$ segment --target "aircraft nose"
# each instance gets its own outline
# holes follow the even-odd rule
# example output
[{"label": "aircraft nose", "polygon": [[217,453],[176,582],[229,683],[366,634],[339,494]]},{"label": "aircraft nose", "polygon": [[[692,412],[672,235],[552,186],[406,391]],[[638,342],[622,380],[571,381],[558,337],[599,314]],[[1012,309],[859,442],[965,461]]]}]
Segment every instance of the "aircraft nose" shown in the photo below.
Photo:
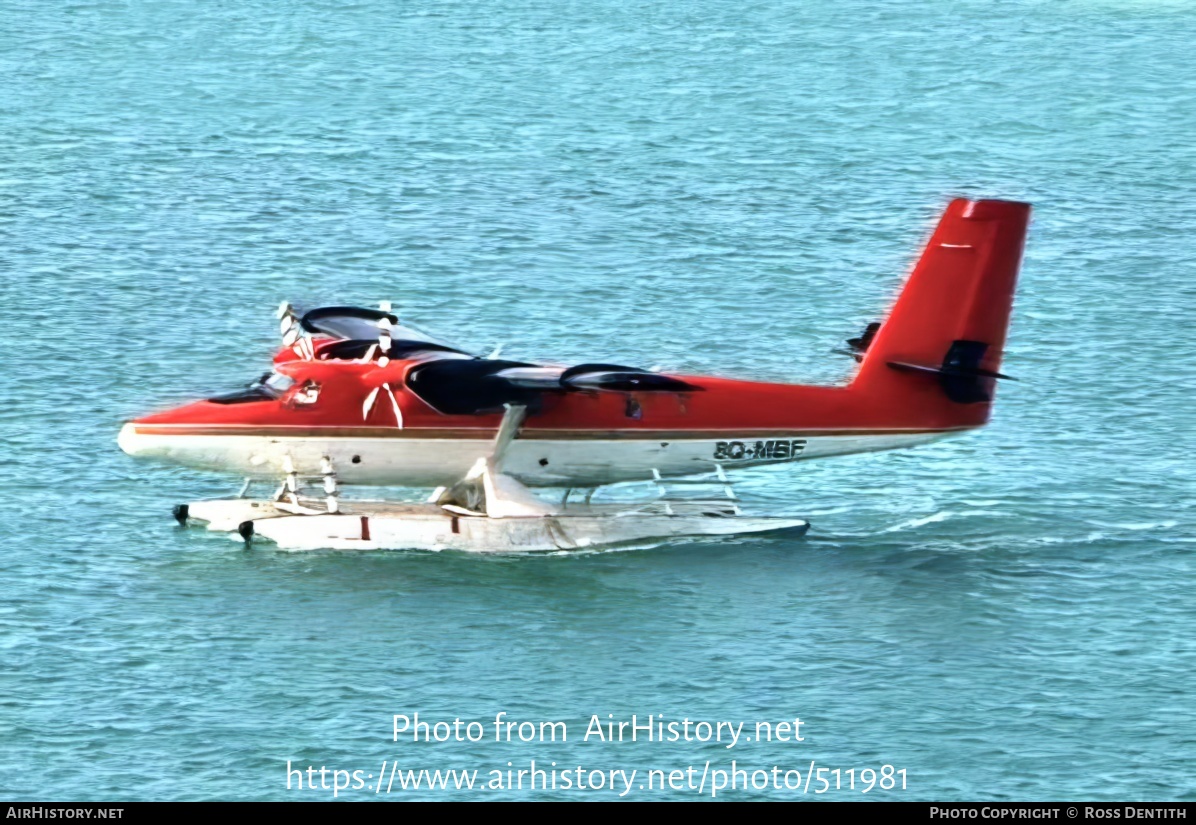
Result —
[{"label": "aircraft nose", "polygon": [[143,439],[137,434],[135,425],[130,422],[123,425],[118,435],[117,441],[119,446],[122,451],[131,456],[137,455],[143,448]]}]

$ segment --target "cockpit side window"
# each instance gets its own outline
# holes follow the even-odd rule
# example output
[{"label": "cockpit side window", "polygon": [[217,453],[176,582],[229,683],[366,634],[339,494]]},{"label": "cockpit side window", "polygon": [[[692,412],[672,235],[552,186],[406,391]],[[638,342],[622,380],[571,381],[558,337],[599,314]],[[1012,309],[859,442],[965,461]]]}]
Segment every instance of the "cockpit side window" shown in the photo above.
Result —
[{"label": "cockpit side window", "polygon": [[289,376],[281,373],[274,372],[263,375],[259,382],[262,386],[275,394],[274,397],[279,397],[295,384],[295,380]]}]

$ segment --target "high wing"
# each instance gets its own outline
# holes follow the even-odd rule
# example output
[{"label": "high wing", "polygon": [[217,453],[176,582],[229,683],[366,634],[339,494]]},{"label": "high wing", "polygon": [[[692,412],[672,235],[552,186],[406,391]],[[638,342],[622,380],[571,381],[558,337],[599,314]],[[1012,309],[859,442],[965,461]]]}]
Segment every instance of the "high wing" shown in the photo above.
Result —
[{"label": "high wing", "polygon": [[544,395],[574,392],[698,392],[699,388],[678,379],[640,369],[602,364],[584,364],[569,368],[551,367],[506,360],[473,359],[469,360],[432,360],[412,368],[406,383],[412,391],[436,410],[447,415],[477,415],[495,412],[510,404],[523,405],[535,410],[538,402]]},{"label": "high wing", "polygon": [[[357,360],[367,355],[372,347],[378,346],[383,336],[389,339],[387,357],[394,359],[410,358],[415,353],[462,355],[473,357],[468,351],[401,322],[397,316],[385,310],[345,306],[331,306],[312,309],[298,317],[297,326],[309,334],[334,340],[314,349],[315,360]],[[381,355],[375,348],[374,355]]]},{"label": "high wing", "polygon": [[517,404],[536,409],[544,395],[577,392],[695,392],[701,389],[681,380],[634,367],[602,363],[589,363],[568,367],[480,357],[403,323],[387,308],[380,309],[346,306],[318,307],[300,315],[285,303],[280,311],[282,333],[287,347],[280,355],[280,360],[347,361],[370,362],[384,355],[392,361],[418,361],[406,376],[406,386],[434,409],[445,415],[480,415],[501,411],[506,405]]}]

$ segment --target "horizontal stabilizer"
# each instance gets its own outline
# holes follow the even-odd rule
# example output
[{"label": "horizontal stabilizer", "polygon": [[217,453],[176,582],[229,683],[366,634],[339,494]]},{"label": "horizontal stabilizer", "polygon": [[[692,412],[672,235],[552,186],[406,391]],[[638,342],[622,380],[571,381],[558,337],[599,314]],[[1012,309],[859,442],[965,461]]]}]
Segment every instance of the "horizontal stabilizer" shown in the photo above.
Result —
[{"label": "horizontal stabilizer", "polygon": [[936,375],[949,399],[958,403],[971,403],[988,402],[992,400],[992,385],[994,379],[1016,380],[1008,376],[980,366],[989,347],[984,342],[956,340],[951,345],[940,367],[900,361],[887,361],[887,366],[898,371],[924,373]]},{"label": "horizontal stabilizer", "polygon": [[864,331],[859,337],[847,339],[846,342],[848,349],[844,350],[835,350],[836,353],[847,355],[854,358],[857,362],[862,361],[865,353],[866,353],[881,325],[879,322],[873,322],[868,324]]},{"label": "horizontal stabilizer", "polygon": [[941,375],[987,377],[1005,380],[1017,380],[1016,378],[993,371],[980,368],[963,368],[937,367],[899,362],[888,362],[888,366],[897,370],[929,373]]}]

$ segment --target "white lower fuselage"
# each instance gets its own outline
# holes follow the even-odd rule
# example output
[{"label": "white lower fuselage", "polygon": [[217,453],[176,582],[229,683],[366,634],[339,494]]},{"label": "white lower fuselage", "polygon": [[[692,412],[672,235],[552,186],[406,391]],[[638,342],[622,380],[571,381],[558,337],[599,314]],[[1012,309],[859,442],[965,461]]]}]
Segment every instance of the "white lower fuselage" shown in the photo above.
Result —
[{"label": "white lower fuselage", "polygon": [[[608,435],[536,432],[512,441],[504,457],[504,472],[533,487],[594,487],[618,482],[650,480],[654,470],[666,478],[708,473],[721,465],[725,470],[842,455],[911,447],[958,434],[964,430],[890,431],[878,432],[733,432],[714,434],[657,433],[638,431]],[[288,457],[298,474],[318,476],[323,457],[331,459],[339,484],[390,486],[433,487],[455,483],[479,458],[491,454],[494,434],[482,430],[477,437],[425,437],[413,429],[380,436],[255,434],[172,432],[170,425],[147,428],[128,423],[121,431],[118,443],[127,454],[155,458],[200,469],[229,472],[255,478],[279,478]]]}]

